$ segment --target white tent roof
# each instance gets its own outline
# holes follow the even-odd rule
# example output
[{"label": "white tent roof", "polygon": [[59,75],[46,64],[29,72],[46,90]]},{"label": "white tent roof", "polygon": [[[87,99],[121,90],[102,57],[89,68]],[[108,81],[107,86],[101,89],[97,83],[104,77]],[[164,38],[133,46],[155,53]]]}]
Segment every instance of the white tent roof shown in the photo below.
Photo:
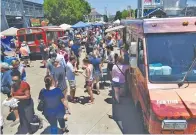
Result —
[{"label": "white tent roof", "polygon": [[61,24],[60,27],[65,30],[69,30],[71,27],[71,25],[67,24]]},{"label": "white tent roof", "polygon": [[18,29],[13,27],[10,28],[1,32],[1,35],[8,36],[16,36],[17,32]]},{"label": "white tent roof", "polygon": [[99,23],[106,24],[106,22],[102,21],[97,22]]},{"label": "white tent roof", "polygon": [[113,22],[115,24],[120,24],[120,20],[119,19]]},{"label": "white tent roof", "polygon": [[126,26],[121,25],[120,26],[112,27],[114,28],[109,28],[104,31],[107,33],[113,31],[114,31],[124,28]]}]

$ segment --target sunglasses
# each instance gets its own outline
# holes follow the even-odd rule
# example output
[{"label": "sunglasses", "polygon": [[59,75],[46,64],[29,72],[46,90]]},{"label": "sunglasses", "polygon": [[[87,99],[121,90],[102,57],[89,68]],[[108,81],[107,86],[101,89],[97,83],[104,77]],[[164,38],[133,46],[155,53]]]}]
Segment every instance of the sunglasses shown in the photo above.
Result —
[{"label": "sunglasses", "polygon": [[20,81],[21,80],[12,80],[13,83],[16,83]]}]

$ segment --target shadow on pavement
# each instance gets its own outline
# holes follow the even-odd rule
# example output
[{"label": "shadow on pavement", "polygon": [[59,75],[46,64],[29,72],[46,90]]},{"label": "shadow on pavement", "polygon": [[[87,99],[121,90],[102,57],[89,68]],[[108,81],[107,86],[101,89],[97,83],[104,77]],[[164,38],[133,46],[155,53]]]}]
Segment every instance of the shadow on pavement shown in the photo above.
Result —
[{"label": "shadow on pavement", "polygon": [[142,123],[138,120],[140,120],[140,116],[139,116],[135,106],[134,105],[133,100],[132,102],[131,97],[122,97],[124,98],[120,98],[120,104],[114,104],[112,105],[113,113],[113,117],[112,117],[117,123],[123,134],[144,134],[142,130]]},{"label": "shadow on pavement", "polygon": [[[51,127],[49,125],[47,128],[46,127],[42,133],[39,134],[51,134]],[[59,127],[58,130],[58,134],[63,134],[63,133]]]},{"label": "shadow on pavement", "polygon": [[103,100],[105,101],[105,102],[109,104],[112,104],[113,101],[112,98],[107,98]]}]

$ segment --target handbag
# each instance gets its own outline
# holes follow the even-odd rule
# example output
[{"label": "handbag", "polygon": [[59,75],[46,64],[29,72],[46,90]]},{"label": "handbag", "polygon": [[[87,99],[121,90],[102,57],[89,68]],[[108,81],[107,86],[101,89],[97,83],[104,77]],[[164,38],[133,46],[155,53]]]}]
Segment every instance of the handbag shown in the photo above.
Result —
[{"label": "handbag", "polygon": [[15,117],[14,111],[11,111],[8,115],[6,119],[9,120],[15,121],[16,119],[16,115]]},{"label": "handbag", "polygon": [[37,108],[38,111],[43,112],[44,105],[44,101],[43,94],[44,88],[43,88],[40,93],[40,98],[41,96],[40,101],[38,105]]}]

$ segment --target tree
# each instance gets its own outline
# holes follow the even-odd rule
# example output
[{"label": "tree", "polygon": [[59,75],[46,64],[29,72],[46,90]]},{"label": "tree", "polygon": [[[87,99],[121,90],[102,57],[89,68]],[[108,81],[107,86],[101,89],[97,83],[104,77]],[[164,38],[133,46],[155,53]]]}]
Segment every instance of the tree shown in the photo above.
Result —
[{"label": "tree", "polygon": [[121,20],[122,16],[121,12],[119,11],[117,11],[114,19],[117,20],[119,20],[117,19]]},{"label": "tree", "polygon": [[44,0],[44,5],[43,3],[44,11],[46,17],[49,21],[51,23],[54,25],[59,25],[64,23],[73,24],[81,20],[84,20],[84,15],[90,14],[91,8],[89,4],[86,0]]},{"label": "tree", "polygon": [[135,14],[135,10],[132,10],[131,12],[131,16],[134,18],[136,18]]},{"label": "tree", "polygon": [[104,15],[103,18],[104,18],[104,22],[108,22],[108,18],[107,15]]},{"label": "tree", "polygon": [[123,10],[122,13],[122,19],[125,19],[130,16],[130,15],[128,10]]}]

